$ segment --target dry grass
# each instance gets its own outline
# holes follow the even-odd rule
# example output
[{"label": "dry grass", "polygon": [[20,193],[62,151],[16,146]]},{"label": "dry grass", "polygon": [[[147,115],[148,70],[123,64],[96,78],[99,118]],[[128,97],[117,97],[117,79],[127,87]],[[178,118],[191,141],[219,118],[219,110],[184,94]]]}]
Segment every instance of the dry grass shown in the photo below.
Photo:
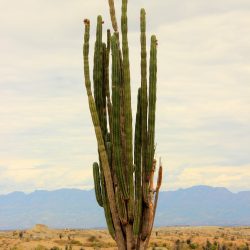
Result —
[{"label": "dry grass", "polygon": [[[69,249],[76,250],[99,249],[116,249],[115,243],[111,238],[106,230],[73,230],[67,229],[63,230],[50,229],[41,225],[39,225],[32,229],[24,231],[20,238],[20,231],[4,231],[0,232],[0,250],[62,250]],[[158,228],[153,231],[150,243],[150,249],[156,249],[185,250],[189,249],[206,250],[250,250],[250,227],[167,227],[165,228]]]}]

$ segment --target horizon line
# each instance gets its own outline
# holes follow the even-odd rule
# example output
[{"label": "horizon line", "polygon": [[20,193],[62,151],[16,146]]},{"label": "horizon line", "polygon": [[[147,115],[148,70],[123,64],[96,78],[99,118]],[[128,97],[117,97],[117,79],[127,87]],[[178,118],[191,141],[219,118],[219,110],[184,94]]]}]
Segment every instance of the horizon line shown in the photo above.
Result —
[{"label": "horizon line", "polygon": [[[50,189],[35,189],[32,191],[23,191],[19,190],[13,191],[6,193],[0,193],[0,197],[2,196],[6,196],[15,193],[22,193],[26,195],[41,191],[49,192],[53,192],[61,190],[69,190],[88,191],[93,191],[94,189],[94,187],[89,188],[85,188],[67,187],[60,187],[62,188]],[[160,193],[165,192],[175,192],[177,191],[190,189],[196,187],[206,187],[214,189],[220,189],[218,188],[225,189],[233,194],[237,194],[241,192],[250,192],[250,189],[247,190],[233,191],[226,187],[220,186],[201,185],[194,185],[192,186],[186,187],[182,187],[175,189],[165,190],[161,190]]]}]

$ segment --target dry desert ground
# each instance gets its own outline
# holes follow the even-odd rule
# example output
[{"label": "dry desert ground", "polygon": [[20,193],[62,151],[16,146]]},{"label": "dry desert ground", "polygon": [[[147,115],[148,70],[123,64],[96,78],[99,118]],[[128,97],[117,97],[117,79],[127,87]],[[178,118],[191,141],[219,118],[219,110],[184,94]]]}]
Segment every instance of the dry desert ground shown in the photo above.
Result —
[{"label": "dry desert ground", "polygon": [[[40,224],[31,229],[11,231],[0,231],[0,250],[68,250],[107,249],[116,249],[115,243],[111,238],[106,230],[91,230],[69,229],[52,229]],[[157,228],[153,231],[150,243],[150,249],[165,249],[182,250],[191,249],[214,250],[225,250],[229,249],[242,250],[246,250],[250,249],[250,227],[166,227],[164,228]]]}]

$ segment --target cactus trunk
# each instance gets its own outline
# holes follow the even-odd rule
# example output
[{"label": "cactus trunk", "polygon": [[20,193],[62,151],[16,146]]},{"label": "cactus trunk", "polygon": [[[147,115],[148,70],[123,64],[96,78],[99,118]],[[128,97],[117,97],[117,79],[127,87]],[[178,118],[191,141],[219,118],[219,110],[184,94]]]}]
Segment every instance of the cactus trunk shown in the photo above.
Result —
[{"label": "cactus trunk", "polygon": [[89,103],[89,107],[97,140],[99,164],[95,162],[93,166],[93,171],[96,199],[99,205],[103,208],[109,232],[117,244],[119,250],[132,249],[147,249],[154,221],[159,192],[162,180],[162,167],[160,162],[156,190],[153,186],[153,179],[156,165],[155,154],[155,125],[157,70],[157,41],[154,34],[151,38],[149,66],[149,79],[147,79],[146,21],[146,14],[144,9],[141,10],[140,18],[141,36],[141,85],[138,90],[134,142],[133,146],[133,139],[130,71],[128,37],[127,12],[127,0],[122,0],[121,23],[121,44],[113,0],[108,0],[114,34],[107,30],[107,43],[103,43],[103,23],[101,15],[97,17],[96,36],[94,51],[93,78],[93,94],[92,94],[89,70],[89,42],[90,24],[89,20],[85,20],[85,29],[83,50],[85,85]]}]

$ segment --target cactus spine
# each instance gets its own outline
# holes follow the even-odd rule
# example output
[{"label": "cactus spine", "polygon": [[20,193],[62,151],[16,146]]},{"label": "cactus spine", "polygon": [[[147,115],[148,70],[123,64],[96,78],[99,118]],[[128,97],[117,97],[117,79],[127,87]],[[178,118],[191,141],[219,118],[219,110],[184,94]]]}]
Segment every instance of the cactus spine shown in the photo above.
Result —
[{"label": "cactus spine", "polygon": [[[157,71],[157,41],[154,34],[151,38],[149,68],[149,80],[147,80],[146,20],[145,10],[141,9],[140,17],[141,43],[141,85],[138,90],[134,142],[133,146],[132,114],[131,99],[130,72],[127,17],[127,0],[122,0],[121,23],[121,43],[115,12],[114,0],[108,0],[114,34],[107,30],[107,43],[103,42],[103,23],[101,15],[97,17],[96,38],[94,49],[93,82],[93,94],[92,94],[89,70],[89,43],[90,23],[88,19],[84,21],[85,25],[84,42],[83,50],[85,85],[87,93],[90,111],[95,131],[98,147],[99,163],[93,163],[93,173],[96,198],[99,205],[103,207],[109,232],[117,243],[118,249],[146,249],[151,235],[162,178],[162,167],[160,162],[156,190],[153,186],[153,180],[156,163],[155,156],[155,122]],[[111,79],[108,78],[111,70]],[[109,66],[111,60],[111,68]]]}]

